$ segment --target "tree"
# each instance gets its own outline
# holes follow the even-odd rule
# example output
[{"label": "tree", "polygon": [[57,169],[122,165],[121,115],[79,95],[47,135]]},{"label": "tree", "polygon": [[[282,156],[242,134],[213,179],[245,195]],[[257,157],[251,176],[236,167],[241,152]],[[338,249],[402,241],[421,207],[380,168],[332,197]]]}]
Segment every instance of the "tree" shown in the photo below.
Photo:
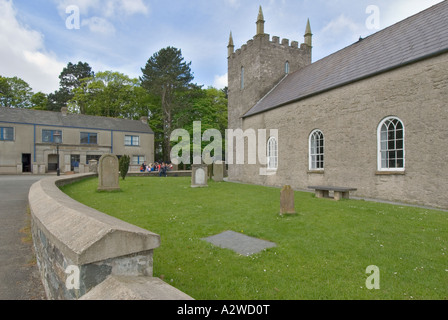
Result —
[{"label": "tree", "polygon": [[180,92],[188,89],[191,82],[194,78],[190,70],[191,62],[187,64],[182,56],[181,50],[171,47],[167,47],[154,54],[148,61],[144,69],[142,68],[143,75],[140,79],[143,88],[160,99],[160,110],[162,122],[163,132],[162,152],[164,161],[169,161],[171,148],[170,141],[170,137],[172,130],[173,118],[173,114],[176,108],[176,95]]},{"label": "tree", "polygon": [[39,93],[35,93],[31,98],[32,109],[37,110],[47,110],[48,100],[47,95],[41,92],[37,92]]},{"label": "tree", "polygon": [[119,167],[120,175],[124,181],[129,169],[130,160],[130,156],[128,155],[123,155],[119,160]]},{"label": "tree", "polygon": [[133,79],[119,72],[106,71],[104,72],[99,72],[93,76],[81,80],[80,85],[73,90],[73,97],[69,102],[69,107],[71,111],[83,114],[99,116],[133,119],[138,119],[142,116],[148,116],[148,93],[141,87],[138,79]]},{"label": "tree", "polygon": [[[174,119],[178,126],[178,128],[182,128],[188,131],[191,138],[193,135],[193,123],[197,121],[201,121],[201,136],[206,130],[215,129],[221,133],[223,154],[221,155],[224,159],[225,141],[225,131],[228,126],[227,100],[225,91],[211,87],[207,89],[203,89],[197,88],[188,92],[183,99],[185,103],[189,104],[189,108],[185,108],[175,114]],[[204,149],[211,141],[202,141],[201,150],[201,154]],[[192,140],[190,140],[190,151],[193,152],[194,145]],[[177,142],[173,142],[173,144],[177,144]]]},{"label": "tree", "polygon": [[69,101],[73,98],[74,94],[74,90],[80,87],[83,79],[88,78],[94,76],[94,73],[88,63],[78,62],[78,64],[74,64],[69,62],[67,66],[62,71],[59,77],[60,81],[60,88],[56,91],[48,96],[48,110],[55,111],[60,111],[62,107],[67,107]]},{"label": "tree", "polygon": [[28,83],[21,79],[17,77],[8,78],[0,76],[0,105],[5,107],[16,108],[30,108],[31,104],[32,90]]}]

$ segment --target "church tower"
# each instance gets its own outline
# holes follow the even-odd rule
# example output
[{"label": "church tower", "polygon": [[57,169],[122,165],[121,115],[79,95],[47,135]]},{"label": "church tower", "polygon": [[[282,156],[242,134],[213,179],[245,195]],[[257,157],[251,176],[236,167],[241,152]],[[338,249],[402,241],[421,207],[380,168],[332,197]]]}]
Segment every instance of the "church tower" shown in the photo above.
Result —
[{"label": "church tower", "polygon": [[230,33],[228,47],[228,95],[229,129],[243,129],[242,117],[248,111],[288,74],[296,71],[311,63],[312,45],[312,35],[309,20],[308,20],[305,33],[304,43],[299,46],[298,41],[292,41],[290,44],[288,39],[282,39],[280,43],[280,37],[275,36],[270,39],[270,35],[265,33],[265,22],[262,7],[260,6],[256,23],[256,35],[239,49],[235,51],[235,47],[232,33]]}]

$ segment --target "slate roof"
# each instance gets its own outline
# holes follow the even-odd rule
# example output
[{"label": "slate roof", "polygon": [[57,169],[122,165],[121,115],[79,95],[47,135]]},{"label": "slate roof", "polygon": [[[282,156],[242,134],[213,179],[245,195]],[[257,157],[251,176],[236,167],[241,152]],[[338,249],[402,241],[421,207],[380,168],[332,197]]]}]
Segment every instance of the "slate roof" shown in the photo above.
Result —
[{"label": "slate roof", "polygon": [[421,12],[349,46],[335,53],[305,67],[287,76],[250,110],[243,116],[247,117],[342,86],[381,73],[439,54],[448,52],[448,1],[444,1]]},{"label": "slate roof", "polygon": [[65,117],[61,112],[41,111],[35,110],[0,107],[0,122],[14,123],[60,127],[65,127],[96,130],[109,130],[129,132],[154,134],[149,126],[140,121],[134,120],[121,119],[73,114],[68,113]]}]

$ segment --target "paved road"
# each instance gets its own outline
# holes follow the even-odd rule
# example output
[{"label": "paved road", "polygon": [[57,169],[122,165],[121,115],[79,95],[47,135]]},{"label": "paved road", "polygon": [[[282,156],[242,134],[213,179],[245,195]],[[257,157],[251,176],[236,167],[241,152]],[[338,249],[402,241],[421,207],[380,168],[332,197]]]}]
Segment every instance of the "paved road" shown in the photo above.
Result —
[{"label": "paved road", "polygon": [[7,176],[0,176],[0,300],[46,300],[45,295],[38,271],[29,232],[27,235],[26,230],[30,223],[30,216],[27,211],[28,203],[28,192],[32,184],[44,177],[31,175]]}]

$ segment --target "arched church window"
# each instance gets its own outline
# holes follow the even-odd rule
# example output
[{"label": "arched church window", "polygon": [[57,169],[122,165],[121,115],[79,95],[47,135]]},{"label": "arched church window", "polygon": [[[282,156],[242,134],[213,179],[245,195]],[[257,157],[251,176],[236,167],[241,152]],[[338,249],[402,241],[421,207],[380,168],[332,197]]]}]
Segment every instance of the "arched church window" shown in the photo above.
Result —
[{"label": "arched church window", "polygon": [[405,167],[405,129],[402,121],[395,117],[388,117],[381,122],[378,128],[378,171],[404,171]]},{"label": "arched church window", "polygon": [[289,61],[286,61],[285,64],[285,74],[289,74],[290,70],[290,68]]},{"label": "arched church window", "polygon": [[241,89],[244,89],[245,84],[244,81],[244,67],[241,67]]},{"label": "arched church window", "polygon": [[268,169],[270,169],[274,170],[278,168],[278,143],[276,138],[275,137],[271,137],[268,141],[267,148],[267,165]]},{"label": "arched church window", "polygon": [[315,130],[310,134],[309,141],[309,170],[324,170],[324,153],[325,149],[324,136],[321,130]]}]

